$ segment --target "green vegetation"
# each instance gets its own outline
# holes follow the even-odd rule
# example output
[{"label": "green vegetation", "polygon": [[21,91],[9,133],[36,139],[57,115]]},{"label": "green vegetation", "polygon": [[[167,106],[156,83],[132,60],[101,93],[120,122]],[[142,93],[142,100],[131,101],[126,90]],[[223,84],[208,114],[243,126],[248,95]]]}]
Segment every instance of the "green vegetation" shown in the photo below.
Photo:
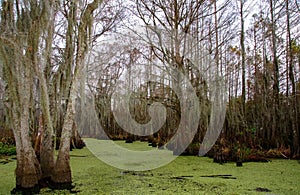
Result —
[{"label": "green vegetation", "polygon": [[[120,170],[105,164],[98,159],[86,148],[79,150],[73,150],[71,153],[71,164],[73,172],[73,179],[75,187],[71,192],[81,194],[298,194],[300,190],[300,164],[295,160],[272,160],[267,163],[244,163],[242,167],[236,167],[235,163],[228,163],[221,165],[216,163],[212,163],[212,159],[204,157],[188,156],[181,156],[171,163],[166,166],[154,170],[143,172],[131,172]],[[0,178],[6,178],[0,180],[0,194],[10,194],[10,190],[15,186],[15,181],[14,172],[16,161],[5,164],[0,164]],[[125,144],[124,141],[118,141],[117,143],[130,149],[142,150],[142,148],[149,149],[147,143],[135,142],[132,144]],[[70,191],[53,191],[49,189],[42,189],[41,194],[70,194]]]},{"label": "green vegetation", "polygon": [[0,144],[0,156],[2,155],[9,156],[14,155],[16,154],[16,150],[15,146],[10,145],[2,143],[1,141]]}]

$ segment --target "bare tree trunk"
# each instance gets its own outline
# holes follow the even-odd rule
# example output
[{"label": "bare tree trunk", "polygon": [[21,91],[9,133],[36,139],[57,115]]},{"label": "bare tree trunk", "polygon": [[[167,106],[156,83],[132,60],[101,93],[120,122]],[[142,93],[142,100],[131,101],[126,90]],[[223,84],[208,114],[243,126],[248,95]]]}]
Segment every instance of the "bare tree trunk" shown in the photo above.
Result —
[{"label": "bare tree trunk", "polygon": [[34,150],[31,143],[29,133],[29,98],[28,94],[25,94],[29,91],[30,87],[30,82],[28,82],[30,73],[29,70],[28,66],[24,66],[24,80],[19,82],[23,82],[23,87],[18,89],[20,96],[22,112],[20,118],[19,117],[20,122],[21,136],[22,150],[23,150],[21,158],[22,158],[22,174],[21,187],[24,188],[32,188],[38,185],[38,183],[42,175],[40,166]]},{"label": "bare tree trunk", "polygon": [[271,24],[272,40],[272,44],[273,64],[273,75],[274,79],[273,86],[273,96],[274,100],[273,111],[273,122],[272,137],[272,141],[275,141],[276,134],[278,129],[279,115],[279,71],[279,67],[277,53],[277,43],[276,38],[275,19],[275,12],[274,8],[275,6],[273,0],[271,0],[269,1],[270,5]]},{"label": "bare tree trunk", "polygon": [[53,138],[54,136],[52,122],[50,112],[49,98],[48,91],[46,83],[46,81],[42,75],[41,74],[43,73],[39,72],[39,77],[41,84],[41,106],[43,114],[44,122],[44,127],[42,135],[42,139],[41,143],[42,145],[40,148],[40,161],[43,174],[43,178],[47,179],[51,178],[51,176],[54,166],[54,155]]},{"label": "bare tree trunk", "polygon": [[71,188],[72,180],[70,164],[70,158],[69,154],[70,148],[70,140],[72,133],[72,129],[74,113],[73,102],[73,97],[70,97],[68,104],[67,111],[64,121],[63,128],[60,140],[60,144],[58,156],[53,172],[51,181],[52,180],[55,184],[53,185],[59,185],[58,188],[61,188],[63,184],[63,188]]},{"label": "bare tree trunk", "polygon": [[[240,19],[241,25],[240,40],[241,52],[241,56],[242,74],[242,114],[243,118],[245,115],[245,111],[246,93],[246,82],[245,59],[246,59],[245,56],[246,55],[245,50],[245,38],[244,21],[244,0],[240,0]],[[245,120],[244,117],[243,120]]]}]

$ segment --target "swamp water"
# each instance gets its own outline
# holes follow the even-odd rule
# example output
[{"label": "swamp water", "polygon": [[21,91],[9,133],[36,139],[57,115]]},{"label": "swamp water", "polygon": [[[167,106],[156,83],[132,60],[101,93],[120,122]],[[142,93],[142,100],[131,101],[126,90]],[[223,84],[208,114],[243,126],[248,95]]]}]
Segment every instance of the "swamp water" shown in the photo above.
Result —
[{"label": "swamp water", "polygon": [[[71,193],[84,194],[140,194],[144,195],[149,194],[246,194],[300,194],[300,163],[295,160],[290,160],[274,159],[267,163],[243,163],[243,167],[237,167],[234,162],[221,165],[213,162],[213,160],[205,157],[187,156],[180,156],[167,165],[153,170],[140,172],[132,171],[124,171],[108,165],[104,163],[97,158],[86,148],[71,151],[71,161],[73,180],[75,187]],[[16,164],[16,160],[10,160],[6,163],[0,163],[0,194],[9,194],[15,185],[14,171]],[[146,142],[135,142],[131,144],[127,144],[123,141],[117,141],[116,143],[123,147],[133,150],[153,150]],[[42,189],[40,194],[70,194],[70,191],[53,191],[49,189]],[[101,142],[101,140],[91,140],[91,142]]]}]

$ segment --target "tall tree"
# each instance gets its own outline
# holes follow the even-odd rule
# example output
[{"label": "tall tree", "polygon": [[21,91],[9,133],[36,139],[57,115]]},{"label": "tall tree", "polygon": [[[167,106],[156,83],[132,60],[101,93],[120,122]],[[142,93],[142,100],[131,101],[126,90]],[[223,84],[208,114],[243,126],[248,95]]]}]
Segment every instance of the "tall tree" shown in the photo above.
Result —
[{"label": "tall tree", "polygon": [[83,70],[86,64],[85,62],[87,53],[91,44],[92,36],[93,12],[99,7],[100,0],[95,0],[88,4],[86,8],[82,12],[82,14],[78,28],[77,43],[77,48],[75,62],[75,70],[70,87],[70,92],[68,100],[66,113],[65,115],[61,137],[61,141],[59,149],[58,155],[52,176],[52,181],[58,184],[65,185],[71,187],[72,181],[70,162],[70,157],[69,153],[70,149],[70,143],[73,130],[74,121],[75,117],[75,103],[76,97],[78,92],[80,79],[83,73]]},{"label": "tall tree", "polygon": [[[75,101],[86,60],[87,55],[93,42],[107,31],[114,27],[120,13],[120,8],[114,2],[110,5],[109,1],[95,0],[85,4],[74,1],[66,1],[64,5],[69,7],[65,10],[60,10],[60,2],[55,1],[2,1],[1,9],[0,34],[0,59],[4,73],[4,79],[7,84],[7,92],[9,96],[11,119],[11,124],[16,142],[17,157],[16,180],[16,190],[38,190],[40,180],[48,181],[52,187],[62,187],[70,188],[72,182],[69,151],[70,147],[70,141],[74,127]],[[57,160],[55,161],[53,139],[55,135],[53,123],[57,121],[56,107],[61,105],[62,97],[68,98],[66,112],[63,122],[61,140]],[[38,134],[41,138],[41,143],[39,151],[34,150],[31,136],[37,132],[29,127],[36,123],[31,116],[32,110],[37,107],[41,109],[41,120]],[[101,28],[94,29],[94,24],[101,24]],[[37,97],[38,104],[33,104],[32,100]],[[60,87],[56,83],[65,84],[65,87]],[[60,77],[67,79],[60,82]],[[63,42],[66,47],[60,48]],[[62,28],[56,26],[63,24]],[[99,11],[95,16],[95,10]],[[96,16],[97,22],[93,21]]]},{"label": "tall tree", "polygon": [[[16,185],[17,189],[21,189],[34,188],[38,186],[39,180],[45,177],[49,177],[50,170],[53,166],[54,161],[52,143],[52,128],[51,119],[49,113],[49,108],[47,88],[43,73],[39,70],[42,64],[38,57],[46,57],[39,55],[40,48],[40,44],[50,40],[52,35],[47,33],[46,29],[53,24],[48,19],[53,17],[54,3],[48,1],[40,2],[25,2],[22,4],[18,2],[8,1],[2,1],[1,26],[1,33],[0,40],[2,44],[0,53],[4,71],[6,76],[5,79],[7,83],[10,102],[12,108],[11,117],[14,122],[12,126],[16,143],[17,157],[16,180]],[[42,151],[44,153],[41,157],[41,165],[39,162],[31,143],[30,134],[30,97],[34,83],[32,78],[35,73],[41,82],[41,91],[42,109],[46,119],[45,123],[46,128],[43,135],[44,141]],[[44,155],[50,155],[46,159]],[[49,47],[44,50],[50,51]],[[45,34],[46,40],[42,38]]]},{"label": "tall tree", "polygon": [[276,134],[277,130],[278,131],[279,111],[279,95],[280,91],[279,80],[279,66],[277,50],[277,45],[278,47],[277,40],[276,29],[275,8],[276,10],[275,5],[277,3],[272,0],[269,0],[270,14],[271,19],[270,24],[271,37],[272,49],[272,55],[273,61],[272,59],[273,71],[273,97],[274,101],[273,108],[273,119],[272,138],[274,141]]},{"label": "tall tree", "polygon": [[244,15],[244,6],[245,2],[244,0],[240,0],[240,12],[239,10],[240,18],[240,26],[241,24],[240,31],[240,38],[241,56],[242,76],[242,114],[243,116],[245,115],[245,111],[246,93],[246,59],[245,42],[245,38]]}]

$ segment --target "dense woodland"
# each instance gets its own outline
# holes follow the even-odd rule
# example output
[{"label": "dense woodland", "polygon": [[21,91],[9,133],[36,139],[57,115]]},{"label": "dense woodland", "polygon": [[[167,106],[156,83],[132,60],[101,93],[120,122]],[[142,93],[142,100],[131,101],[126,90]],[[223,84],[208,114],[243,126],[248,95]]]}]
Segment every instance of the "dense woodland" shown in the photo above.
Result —
[{"label": "dense woodland", "polygon": [[[154,146],[165,146],[176,154],[181,143],[167,144],[176,132],[182,118],[182,105],[176,88],[179,84],[169,75],[170,69],[175,70],[187,78],[199,100],[199,123],[196,134],[184,154],[197,155],[205,134],[211,125],[214,101],[212,89],[217,80],[222,80],[225,90],[221,92],[226,104],[220,113],[224,113],[225,119],[218,141],[207,155],[214,157],[217,161],[238,160],[260,160],[268,157],[291,158],[300,158],[300,3],[296,0],[234,0],[230,1],[152,0],[131,0],[125,1],[113,0],[71,1],[2,0],[0,11],[0,64],[1,68],[0,83],[0,130],[1,142],[8,144],[15,144],[17,153],[16,190],[33,189],[38,190],[41,183],[56,188],[70,188],[72,182],[69,152],[72,147],[79,148],[85,146],[80,137],[134,141],[138,140],[149,141]],[[136,122],[146,125],[151,119],[148,108],[157,101],[165,106],[166,119],[159,131],[149,136],[140,136],[129,133],[117,123],[113,110],[122,112],[123,107],[118,107],[117,100],[114,96],[118,85],[131,92],[128,105],[129,113]],[[54,149],[58,150],[57,160],[54,155]],[[148,78],[157,78],[154,82]]]}]

